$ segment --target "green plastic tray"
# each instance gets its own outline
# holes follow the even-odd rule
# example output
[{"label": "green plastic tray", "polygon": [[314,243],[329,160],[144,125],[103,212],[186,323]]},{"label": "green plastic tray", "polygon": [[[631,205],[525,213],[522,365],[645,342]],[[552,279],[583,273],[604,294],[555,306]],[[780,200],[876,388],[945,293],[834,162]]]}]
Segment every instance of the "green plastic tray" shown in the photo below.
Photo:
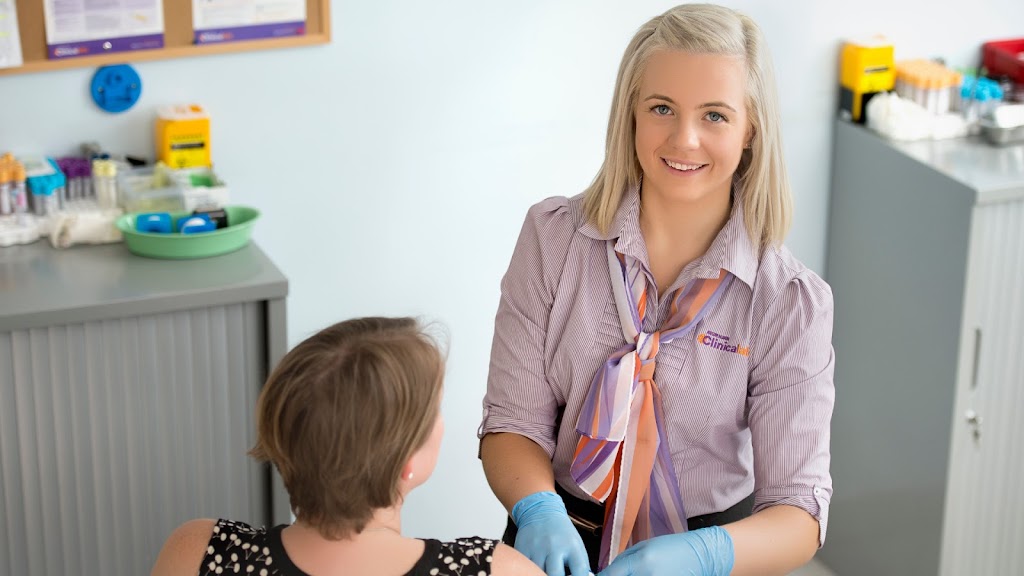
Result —
[{"label": "green plastic tray", "polygon": [[[146,257],[166,259],[191,259],[208,257],[228,253],[242,248],[249,242],[253,225],[260,215],[259,211],[253,208],[242,206],[229,206],[224,208],[227,214],[229,226],[215,231],[191,234],[171,233],[156,233],[140,232],[136,230],[135,219],[140,213],[129,213],[118,218],[115,224],[122,233],[127,247],[132,253]],[[191,216],[190,212],[171,212],[172,227],[176,229],[179,218]]]}]

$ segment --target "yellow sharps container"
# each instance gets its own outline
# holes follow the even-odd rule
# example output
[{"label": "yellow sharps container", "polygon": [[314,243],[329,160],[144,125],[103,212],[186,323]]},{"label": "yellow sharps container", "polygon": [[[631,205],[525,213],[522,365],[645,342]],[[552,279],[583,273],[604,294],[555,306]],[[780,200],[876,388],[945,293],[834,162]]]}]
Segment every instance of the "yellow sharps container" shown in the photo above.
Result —
[{"label": "yellow sharps container", "polygon": [[846,118],[859,123],[864,123],[865,119],[864,111],[867,103],[875,94],[893,90],[895,83],[894,47],[882,37],[876,37],[863,42],[848,41],[842,46],[840,81],[841,88],[840,101],[840,113]]},{"label": "yellow sharps container", "polygon": [[191,104],[165,107],[158,110],[155,131],[156,158],[174,169],[211,166],[210,137],[210,118],[200,105]]}]

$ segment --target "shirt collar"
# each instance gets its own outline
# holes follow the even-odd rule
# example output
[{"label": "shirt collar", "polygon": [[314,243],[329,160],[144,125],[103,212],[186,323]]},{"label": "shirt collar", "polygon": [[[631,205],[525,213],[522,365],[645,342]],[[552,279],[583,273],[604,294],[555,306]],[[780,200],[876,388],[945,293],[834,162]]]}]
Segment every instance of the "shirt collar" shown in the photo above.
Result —
[{"label": "shirt collar", "polygon": [[[720,269],[725,269],[752,288],[758,265],[757,252],[746,229],[742,202],[738,192],[734,191],[734,195],[730,217],[705,254],[697,263],[696,274],[701,277],[716,278]],[[588,220],[577,229],[586,236],[601,241],[616,239],[615,251],[637,258],[646,264],[648,260],[644,241],[639,226],[639,213],[640,205],[639,184],[628,187],[624,194],[611,225],[606,233],[602,233]]]},{"label": "shirt collar", "polygon": [[611,224],[606,232],[602,233],[588,220],[578,229],[582,234],[596,240],[605,241],[615,239],[616,243],[614,247],[617,252],[639,259],[646,265],[648,261],[645,244],[639,226],[640,196],[639,195],[639,183],[626,188]]},{"label": "shirt collar", "polygon": [[730,217],[698,264],[698,274],[707,277],[717,277],[719,269],[725,269],[753,289],[758,263],[758,252],[750,238],[745,223],[742,195],[734,190]]}]

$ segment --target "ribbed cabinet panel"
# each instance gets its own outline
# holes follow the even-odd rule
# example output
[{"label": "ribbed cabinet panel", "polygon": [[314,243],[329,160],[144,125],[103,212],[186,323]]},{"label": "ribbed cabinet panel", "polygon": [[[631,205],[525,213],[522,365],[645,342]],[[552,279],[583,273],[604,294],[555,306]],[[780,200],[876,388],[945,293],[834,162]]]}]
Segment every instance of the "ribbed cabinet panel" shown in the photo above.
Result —
[{"label": "ribbed cabinet panel", "polygon": [[[979,206],[975,211],[964,341],[964,350],[954,421],[947,517],[945,521],[942,575],[969,575],[1024,574],[1024,492],[1020,488],[1024,472],[1024,201]],[[980,434],[976,439],[967,418],[968,410],[981,417]],[[980,340],[975,344],[975,329]]]},{"label": "ribbed cabinet panel", "polygon": [[254,413],[256,397],[265,375],[265,322],[261,303],[247,303],[178,312],[0,333],[0,563],[1,574],[63,575],[74,574],[135,575],[148,573],[165,539],[180,523],[195,517],[229,517],[261,525],[268,520],[268,475],[265,469],[245,454],[255,441]]}]

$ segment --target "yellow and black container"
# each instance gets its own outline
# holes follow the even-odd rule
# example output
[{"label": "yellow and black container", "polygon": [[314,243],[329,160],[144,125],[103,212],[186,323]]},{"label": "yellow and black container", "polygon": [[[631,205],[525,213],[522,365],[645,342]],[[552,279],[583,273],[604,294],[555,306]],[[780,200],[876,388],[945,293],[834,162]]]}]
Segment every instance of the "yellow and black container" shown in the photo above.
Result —
[{"label": "yellow and black container", "polygon": [[895,85],[894,47],[881,38],[874,38],[868,41],[862,42],[847,41],[842,47],[840,81],[840,114],[857,123],[865,123],[865,105],[875,94],[892,90]]},{"label": "yellow and black container", "polygon": [[212,165],[210,145],[210,118],[201,106],[194,104],[169,106],[159,109],[154,132],[157,159],[174,169],[201,167],[208,167]]}]

